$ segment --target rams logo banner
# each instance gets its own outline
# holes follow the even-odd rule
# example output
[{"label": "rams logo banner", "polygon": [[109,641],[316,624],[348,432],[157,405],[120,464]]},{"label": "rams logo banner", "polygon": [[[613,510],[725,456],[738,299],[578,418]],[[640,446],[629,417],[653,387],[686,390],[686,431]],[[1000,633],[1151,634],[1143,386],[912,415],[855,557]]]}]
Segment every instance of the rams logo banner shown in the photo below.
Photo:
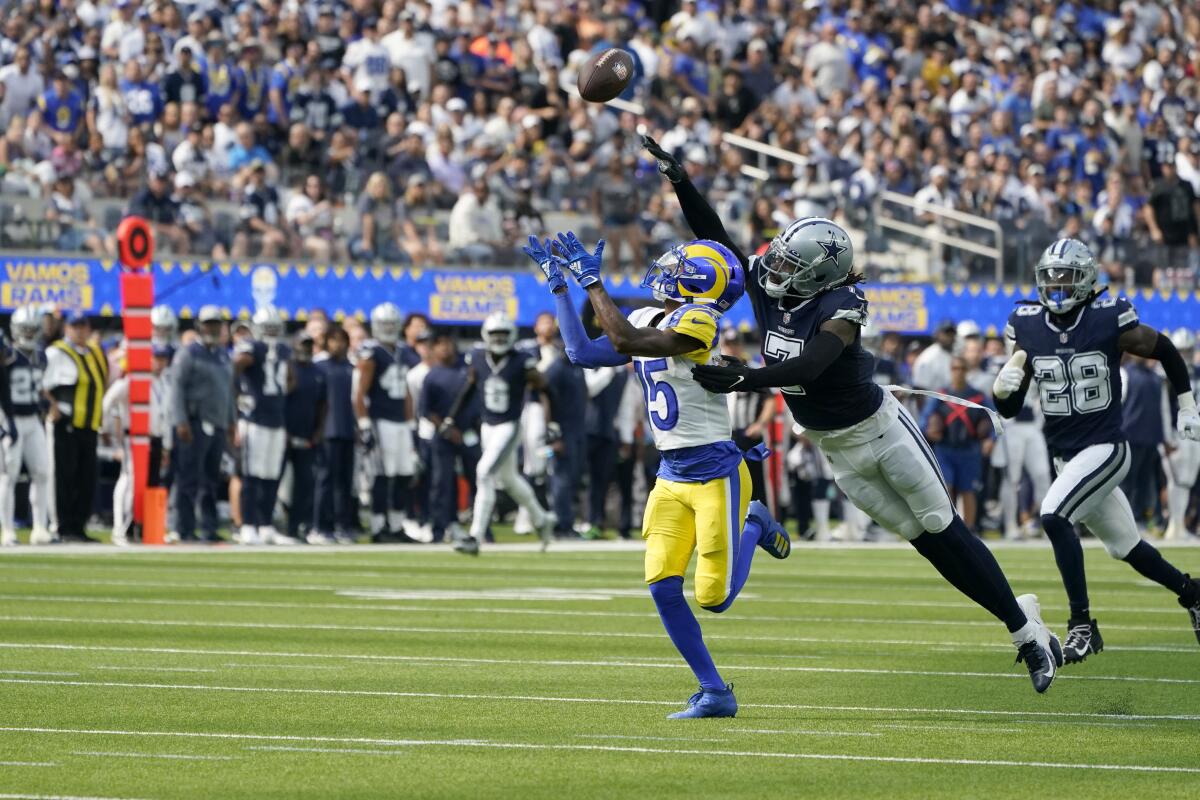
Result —
[{"label": "rams logo banner", "polygon": [[[304,320],[311,310],[321,309],[336,319],[352,316],[365,318],[376,304],[391,300],[405,312],[424,312],[437,325],[476,327],[491,311],[502,310],[523,326],[531,326],[540,312],[554,313],[555,303],[537,269],[416,269],[376,264],[324,264],[281,262],[156,261],[150,267],[155,277],[156,302],[168,305],[186,320],[204,304],[215,304],[231,317],[248,318],[259,305],[273,304],[291,319]],[[940,320],[975,320],[986,333],[1000,334],[1018,299],[1033,299],[1034,287],[979,284],[935,285],[869,283],[863,286],[872,331],[927,335]],[[8,313],[24,303],[83,310],[101,317],[120,314],[120,267],[110,260],[0,256],[0,311]],[[1128,295],[1143,321],[1157,329],[1200,328],[1200,293],[1164,293],[1142,289]],[[606,284],[619,305],[631,309],[652,302],[650,290],[641,288],[638,279],[606,274]],[[721,325],[748,330],[756,327],[748,297],[743,299],[721,317]],[[587,297],[573,282],[570,295],[577,308],[582,308]]]}]

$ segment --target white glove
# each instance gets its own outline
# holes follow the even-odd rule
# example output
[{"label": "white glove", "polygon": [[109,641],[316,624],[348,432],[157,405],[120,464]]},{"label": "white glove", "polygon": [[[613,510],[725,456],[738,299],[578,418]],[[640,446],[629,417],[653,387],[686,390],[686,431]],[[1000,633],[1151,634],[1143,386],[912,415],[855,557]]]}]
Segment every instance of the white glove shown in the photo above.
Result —
[{"label": "white glove", "polygon": [[994,396],[998,399],[1006,399],[1018,390],[1024,380],[1025,374],[1026,352],[1018,349],[999,372],[994,382],[993,389]]},{"label": "white glove", "polygon": [[1177,418],[1177,430],[1181,438],[1193,441],[1200,441],[1200,413],[1198,413],[1193,393],[1189,392],[1177,396],[1179,407]]}]

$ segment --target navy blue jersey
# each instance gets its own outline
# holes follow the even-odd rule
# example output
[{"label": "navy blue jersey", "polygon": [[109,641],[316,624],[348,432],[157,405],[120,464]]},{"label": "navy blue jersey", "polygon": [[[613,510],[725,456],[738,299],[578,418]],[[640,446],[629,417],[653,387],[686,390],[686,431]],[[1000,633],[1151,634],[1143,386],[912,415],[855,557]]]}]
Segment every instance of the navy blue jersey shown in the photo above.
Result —
[{"label": "navy blue jersey", "polygon": [[408,369],[417,366],[422,360],[420,355],[416,349],[403,343],[399,345],[399,354],[400,360]]},{"label": "navy blue jersey", "polygon": [[1091,445],[1125,441],[1122,431],[1120,353],[1118,341],[1121,334],[1139,326],[1137,312],[1126,298],[1102,297],[1081,308],[1077,315],[1060,320],[1040,305],[1022,303],[1010,316],[1005,336],[1027,355],[1027,367],[1032,370],[1045,420],[1044,431],[1048,446],[1056,454],[1069,456]]},{"label": "navy blue jersey", "polygon": [[[935,398],[929,398],[921,413],[921,428],[926,430],[932,417],[940,417],[943,433],[938,444],[950,447],[974,447],[992,431],[990,416],[985,411]],[[991,406],[990,402],[982,392],[968,385],[962,392],[949,387],[939,389],[940,393],[961,398],[978,405]]]},{"label": "navy blue jersey", "polygon": [[607,440],[616,441],[618,437],[615,421],[629,373],[624,367],[616,367],[611,381],[593,397],[588,402],[585,422],[588,435]]},{"label": "navy blue jersey", "polygon": [[527,372],[536,368],[537,356],[529,352],[515,349],[498,359],[479,346],[471,352],[468,360],[469,368],[473,372],[477,390],[482,396],[481,418],[484,423],[494,425],[517,420],[520,416],[524,407],[527,385]]},{"label": "navy blue jersey", "polygon": [[580,425],[581,411],[587,408],[588,394],[583,368],[571,363],[564,353],[560,353],[545,370],[547,388],[550,394],[553,420],[560,425],[564,439],[573,440],[586,437],[586,424]]},{"label": "navy blue jersey", "polygon": [[[819,333],[821,325],[830,319],[845,319],[860,326],[867,324],[868,314],[867,300],[859,288],[854,286],[838,287],[788,307],[789,299],[778,300],[768,297],[758,282],[757,269],[759,258],[750,258],[747,282],[747,293],[751,299],[757,325],[763,337],[762,352],[764,360],[768,365],[799,356],[805,344]],[[883,400],[883,391],[875,382],[875,358],[861,346],[861,335],[857,337],[820,376],[818,387],[793,386],[780,389],[797,422],[805,428],[816,430],[835,430],[857,424],[878,410]]]},{"label": "navy blue jersey", "polygon": [[315,365],[322,373],[325,388],[326,412],[324,435],[326,439],[350,440],[356,437],[356,420],[352,402],[353,367],[349,360],[344,358],[336,359],[325,357],[315,361]]},{"label": "navy blue jersey", "polygon": [[10,352],[9,360],[6,368],[7,374],[7,383],[14,414],[21,416],[38,414],[39,410],[39,395],[42,383],[42,377],[46,364],[46,357],[42,350],[34,350],[31,354],[14,347]]},{"label": "navy blue jersey", "polygon": [[315,364],[295,362],[291,365],[294,372],[294,388],[287,394],[286,413],[286,426],[288,435],[308,439],[315,435],[319,408],[326,398],[325,375]]},{"label": "navy blue jersey", "polygon": [[873,378],[876,384],[881,386],[890,385],[902,385],[902,379],[901,372],[896,362],[889,359],[876,356],[873,374]]},{"label": "navy blue jersey", "polygon": [[239,377],[239,412],[242,418],[264,427],[279,428],[284,426],[287,388],[287,372],[290,349],[286,344],[244,340],[235,345],[235,357],[250,354],[253,363],[242,371]]},{"label": "navy blue jersey", "polygon": [[[455,401],[465,385],[468,371],[462,366],[435,366],[430,369],[423,383],[418,403],[419,413],[422,417],[429,418],[436,416],[442,418],[448,416]],[[460,430],[472,427],[478,416],[477,405],[473,398],[457,411],[456,425]]]},{"label": "navy blue jersey", "polygon": [[370,360],[374,362],[374,377],[367,395],[368,411],[371,419],[398,422],[406,421],[408,417],[407,406],[408,387],[407,382],[408,368],[402,359],[403,347],[390,348],[375,340],[367,340],[360,349],[358,358],[360,362]]}]

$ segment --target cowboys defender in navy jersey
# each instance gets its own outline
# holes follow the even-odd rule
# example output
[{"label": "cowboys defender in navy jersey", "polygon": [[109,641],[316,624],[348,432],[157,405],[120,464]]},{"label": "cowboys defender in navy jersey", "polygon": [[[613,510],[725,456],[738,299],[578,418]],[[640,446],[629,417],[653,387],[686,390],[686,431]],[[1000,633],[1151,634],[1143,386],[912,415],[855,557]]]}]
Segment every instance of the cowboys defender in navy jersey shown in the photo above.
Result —
[{"label": "cowboys defender in navy jersey", "polygon": [[359,443],[366,456],[373,476],[371,494],[371,534],[376,541],[416,541],[405,532],[414,525],[405,512],[410,506],[410,486],[416,470],[416,455],[413,439],[414,399],[408,391],[406,348],[401,342],[401,315],[397,306],[389,301],[375,306],[370,315],[371,338],[359,348],[355,368],[353,404],[359,430]]},{"label": "cowboys defender in navy jersey", "polygon": [[1097,289],[1097,264],[1086,246],[1075,239],[1060,239],[1045,250],[1035,268],[1038,303],[1021,303],[1010,317],[1006,331],[1011,357],[993,384],[997,407],[1004,416],[1016,416],[1032,383],[1036,383],[1045,420],[1044,432],[1058,473],[1042,502],[1041,519],[1065,584],[1071,612],[1064,654],[1067,662],[1079,662],[1104,647],[1095,619],[1091,619],[1082,550],[1073,525],[1084,522],[1113,558],[1124,560],[1141,574],[1174,592],[1188,613],[1197,637],[1200,641],[1200,583],[1169,564],[1153,546],[1141,539],[1130,506],[1119,486],[1129,470],[1130,454],[1122,428],[1122,384],[1120,365],[1123,352],[1160,361],[1178,401],[1178,428],[1181,438],[1200,441],[1200,425],[1187,366],[1169,338],[1140,322],[1135,308],[1124,297],[1105,297]]},{"label": "cowboys defender in navy jersey", "polygon": [[0,399],[6,418],[2,444],[3,463],[0,467],[0,546],[11,546],[17,543],[14,518],[16,485],[23,463],[30,477],[30,501],[33,515],[30,544],[46,544],[52,541],[49,525],[49,469],[47,437],[39,403],[46,357],[38,343],[41,327],[41,314],[34,305],[24,305],[14,311],[11,323],[12,346],[3,348],[3,384]]},{"label": "cowboys defender in navy jersey", "polygon": [[239,537],[240,544],[297,544],[296,540],[277,531],[273,524],[274,509],[284,464],[287,440],[285,425],[285,403],[291,380],[289,365],[291,350],[282,340],[286,332],[284,322],[278,310],[269,306],[256,311],[252,320],[254,338],[245,339],[235,344],[233,362],[237,385],[242,468],[241,509],[243,519]]},{"label": "cowboys defender in navy jersey", "polygon": [[[469,356],[466,383],[439,427],[442,433],[454,436],[455,418],[478,390],[482,395],[480,440],[482,451],[476,469],[477,488],[471,528],[468,536],[454,544],[458,551],[477,555],[491,520],[498,488],[503,489],[517,504],[528,512],[541,537],[544,550],[553,535],[555,520],[552,514],[540,505],[532,488],[518,469],[517,450],[521,437],[520,422],[528,388],[547,390],[545,379],[537,369],[537,355],[516,349],[517,328],[514,322],[502,312],[492,312],[481,326],[482,345],[475,348]],[[547,444],[562,438],[558,423],[549,422],[547,426]],[[547,421],[552,419],[549,391],[541,391]]]},{"label": "cowboys defender in navy jersey", "polygon": [[727,233],[718,215],[696,189],[679,163],[647,136],[642,141],[672,184],[694,235],[717,241],[731,250],[747,269],[747,287],[763,342],[764,369],[751,369],[743,364],[696,367],[692,374],[707,390],[721,392],[780,387],[789,407],[807,437],[828,457],[836,482],[855,505],[882,526],[904,537],[955,587],[1005,623],[1039,693],[1050,687],[1062,658],[1058,641],[1042,622],[1036,596],[1015,597],[995,558],[957,515],[930,448],[901,404],[874,382],[874,358],[861,347],[861,327],[867,323],[867,301],[856,285],[862,277],[853,272],[853,248],[845,231],[830,220],[812,217],[795,221],[775,237],[764,256],[747,258]]}]

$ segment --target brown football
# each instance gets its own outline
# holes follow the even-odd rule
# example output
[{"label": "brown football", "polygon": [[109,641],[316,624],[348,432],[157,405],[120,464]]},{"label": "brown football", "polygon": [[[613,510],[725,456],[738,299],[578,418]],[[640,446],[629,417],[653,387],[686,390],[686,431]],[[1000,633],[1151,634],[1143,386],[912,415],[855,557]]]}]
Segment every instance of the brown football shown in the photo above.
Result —
[{"label": "brown football", "polygon": [[580,68],[578,75],[578,91],[586,101],[603,103],[615,98],[623,92],[634,76],[634,64],[632,56],[622,49],[614,48],[591,55]]}]

